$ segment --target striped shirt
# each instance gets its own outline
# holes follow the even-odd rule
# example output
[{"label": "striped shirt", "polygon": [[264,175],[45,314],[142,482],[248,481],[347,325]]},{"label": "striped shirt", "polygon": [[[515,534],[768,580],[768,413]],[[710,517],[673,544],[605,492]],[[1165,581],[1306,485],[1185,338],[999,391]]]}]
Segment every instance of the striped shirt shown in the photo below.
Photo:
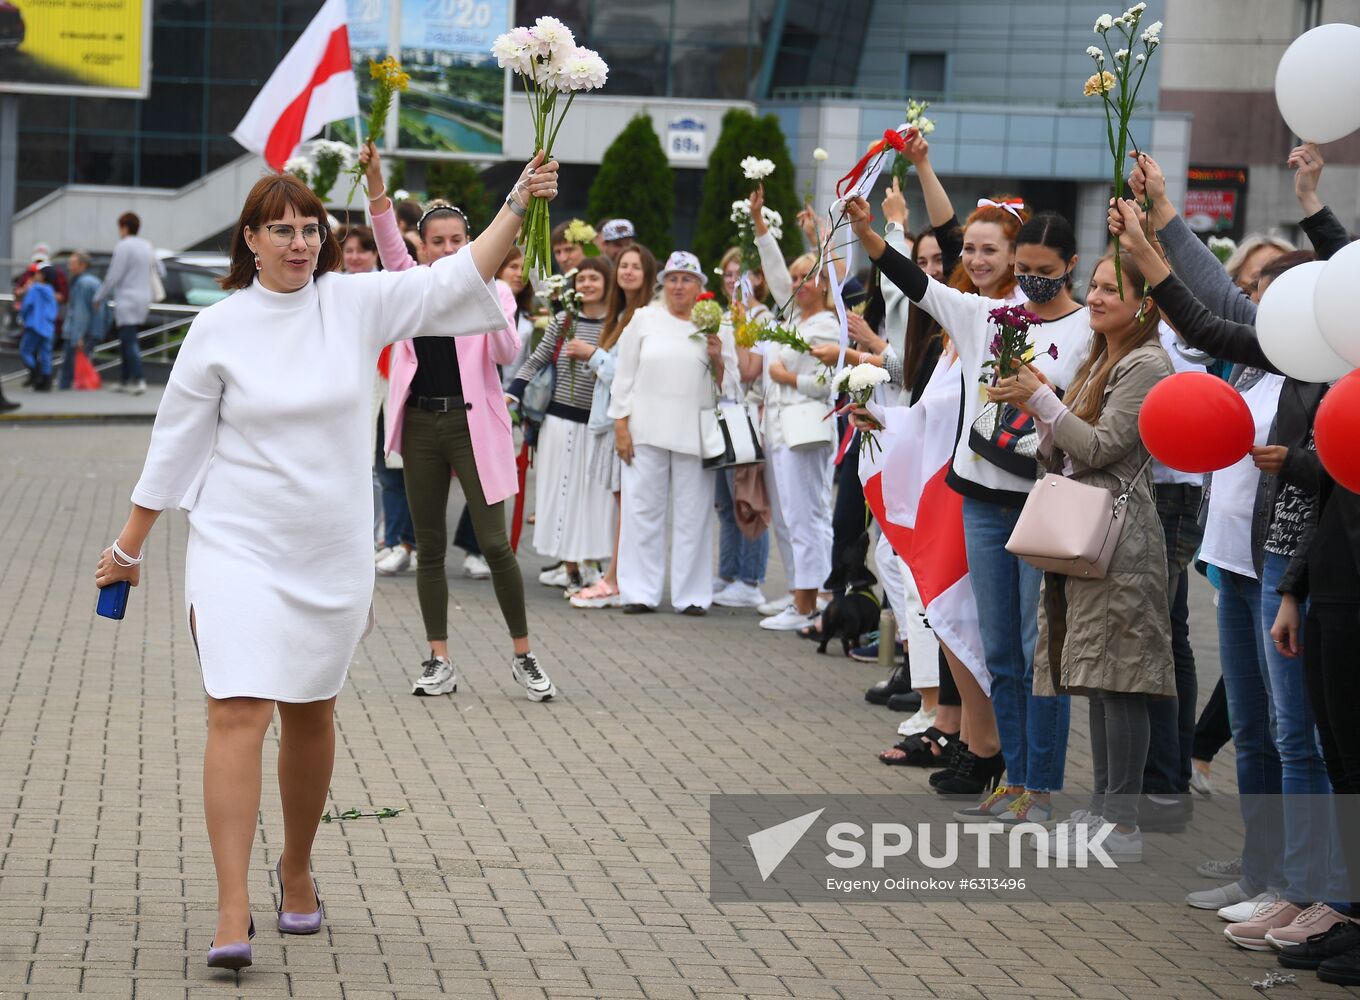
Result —
[{"label": "striped shirt", "polygon": [[[595,374],[585,361],[574,361],[568,357],[564,349],[557,357],[555,386],[553,400],[558,414],[575,420],[577,415],[560,412],[562,407],[581,411],[578,422],[587,422],[591,408],[595,381]],[[522,395],[523,388],[544,366],[551,363],[560,339],[559,332],[566,315],[560,312],[549,325],[538,345],[520,368],[511,389],[511,395]],[[571,321],[570,330],[573,337],[591,345],[597,345],[606,319],[577,316]]]}]

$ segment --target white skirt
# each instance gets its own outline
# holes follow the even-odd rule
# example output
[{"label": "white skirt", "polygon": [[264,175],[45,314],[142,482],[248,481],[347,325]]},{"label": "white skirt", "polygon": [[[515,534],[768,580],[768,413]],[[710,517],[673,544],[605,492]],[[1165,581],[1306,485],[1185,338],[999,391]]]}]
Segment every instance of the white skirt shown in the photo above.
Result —
[{"label": "white skirt", "polygon": [[539,554],[569,562],[610,558],[613,550],[615,529],[615,504],[610,491],[590,474],[588,466],[592,436],[586,425],[548,414],[541,428],[536,452],[535,513],[534,545]]},{"label": "white skirt", "polygon": [[600,432],[590,432],[589,440],[587,469],[592,478],[613,493],[621,492],[621,462],[616,449],[615,436],[612,427]]}]

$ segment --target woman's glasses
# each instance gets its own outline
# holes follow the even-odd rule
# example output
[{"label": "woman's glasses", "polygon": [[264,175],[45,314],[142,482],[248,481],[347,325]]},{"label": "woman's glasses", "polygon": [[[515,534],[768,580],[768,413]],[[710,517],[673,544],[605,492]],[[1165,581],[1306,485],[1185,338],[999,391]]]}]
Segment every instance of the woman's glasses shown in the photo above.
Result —
[{"label": "woman's glasses", "polygon": [[[277,247],[284,248],[292,244],[299,230],[291,224],[271,224],[261,227],[268,233],[272,243]],[[325,240],[327,233],[326,227],[315,224],[309,224],[302,227],[300,231],[305,242],[308,246],[317,247]]]}]

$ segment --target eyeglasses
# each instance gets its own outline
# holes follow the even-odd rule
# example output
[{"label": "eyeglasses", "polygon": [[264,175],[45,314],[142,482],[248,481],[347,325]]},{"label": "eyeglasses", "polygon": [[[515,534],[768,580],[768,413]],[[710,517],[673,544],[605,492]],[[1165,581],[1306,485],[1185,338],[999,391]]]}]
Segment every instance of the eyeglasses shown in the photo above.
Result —
[{"label": "eyeglasses", "polygon": [[[261,227],[268,233],[272,243],[277,247],[284,248],[292,244],[298,232],[297,228],[288,224],[270,224]],[[314,224],[309,224],[302,227],[300,231],[306,244],[312,247],[320,246],[327,236],[327,230],[325,226]]]}]

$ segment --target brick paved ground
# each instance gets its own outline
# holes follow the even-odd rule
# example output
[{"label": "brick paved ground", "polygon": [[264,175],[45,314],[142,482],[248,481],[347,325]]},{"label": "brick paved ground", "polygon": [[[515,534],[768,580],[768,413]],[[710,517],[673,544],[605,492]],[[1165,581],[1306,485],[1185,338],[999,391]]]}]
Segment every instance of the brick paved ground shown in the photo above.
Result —
[{"label": "brick paved ground", "polygon": [[[705,619],[576,612],[541,586],[529,588],[537,647],[563,692],[551,706],[529,704],[514,684],[490,585],[455,580],[453,626],[462,679],[453,699],[412,699],[407,681],[422,652],[413,579],[381,580],[376,593],[379,627],[362,647],[340,702],[333,806],[403,807],[399,819],[323,825],[315,863],[329,918],[319,938],[284,941],[267,926],[282,822],[268,780],[252,884],[260,926],[255,966],[241,977],[211,975],[202,962],[213,924],[213,874],[201,816],[202,688],[179,602],[186,525],[179,514],[162,521],[149,548],[147,578],[119,626],[93,616],[92,560],[120,523],[148,438],[146,426],[0,427],[0,868],[0,996],[409,998],[634,997],[1246,997],[1274,960],[1228,947],[1215,916],[1176,905],[721,905],[707,902],[707,795],[716,792],[895,792],[924,789],[924,773],[880,766],[871,755],[888,744],[895,719],[861,701],[876,669],[816,654],[811,644],[758,632],[751,614],[718,614]],[[1209,600],[1196,591],[1196,637],[1205,676],[1214,671]],[[1090,780],[1083,722],[1077,721],[1068,780]],[[1306,974],[1273,996],[1340,996]],[[1229,784],[1230,758],[1223,757],[1215,780]]]}]

